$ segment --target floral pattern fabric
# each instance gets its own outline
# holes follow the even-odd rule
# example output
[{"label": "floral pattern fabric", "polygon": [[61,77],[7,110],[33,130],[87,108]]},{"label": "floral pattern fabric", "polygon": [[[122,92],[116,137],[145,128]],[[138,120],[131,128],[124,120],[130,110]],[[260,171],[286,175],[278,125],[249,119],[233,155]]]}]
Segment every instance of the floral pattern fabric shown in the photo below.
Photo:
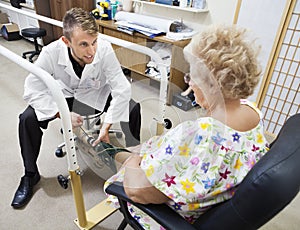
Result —
[{"label": "floral pattern fabric", "polygon": [[[244,132],[237,131],[210,117],[205,117],[192,121],[187,121],[180,124],[176,127],[160,137],[154,137],[142,145],[141,152],[142,160],[141,167],[144,171],[149,181],[159,190],[171,199],[167,204],[189,221],[192,222],[213,205],[217,204],[226,200],[230,199],[233,195],[237,186],[260,158],[268,151],[267,142],[263,134],[264,130],[261,122],[252,130]],[[146,229],[162,229],[149,217],[134,207],[130,207],[130,212],[141,224]],[[106,186],[113,181],[122,181],[124,173],[122,170],[106,182]],[[244,99],[242,103],[247,104],[259,112],[254,106]],[[114,201],[111,196],[109,201]]]}]

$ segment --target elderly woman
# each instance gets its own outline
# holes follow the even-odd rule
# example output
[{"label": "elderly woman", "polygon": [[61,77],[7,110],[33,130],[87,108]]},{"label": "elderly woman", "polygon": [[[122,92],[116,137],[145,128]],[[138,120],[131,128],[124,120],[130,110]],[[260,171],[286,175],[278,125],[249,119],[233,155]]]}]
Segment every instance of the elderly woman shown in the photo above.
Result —
[{"label": "elderly woman", "polygon": [[[190,74],[189,85],[193,89],[196,102],[206,110],[206,116],[200,117],[194,121],[187,121],[182,123],[162,136],[152,138],[134,150],[138,150],[138,154],[132,154],[125,162],[119,172],[107,181],[105,187],[113,181],[123,181],[126,193],[133,201],[145,204],[150,203],[166,203],[188,220],[192,222],[204,212],[214,205],[229,199],[233,196],[236,189],[243,179],[253,166],[267,151],[267,142],[264,136],[261,113],[253,104],[245,100],[254,90],[259,81],[261,71],[257,59],[257,50],[253,49],[253,43],[247,42],[245,30],[234,26],[212,26],[193,38],[190,43],[184,50],[184,55],[190,66]],[[157,229],[154,221],[139,210],[132,209],[132,213],[145,229]],[[116,155],[116,159],[123,160],[120,153]],[[114,202],[113,196],[108,199]]]}]

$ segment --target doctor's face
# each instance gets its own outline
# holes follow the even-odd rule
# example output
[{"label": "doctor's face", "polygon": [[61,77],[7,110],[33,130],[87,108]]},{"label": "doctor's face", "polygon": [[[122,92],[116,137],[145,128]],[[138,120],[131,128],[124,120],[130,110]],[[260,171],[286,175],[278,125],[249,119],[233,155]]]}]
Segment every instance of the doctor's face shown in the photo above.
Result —
[{"label": "doctor's face", "polygon": [[75,28],[73,32],[71,37],[71,41],[69,40],[65,37],[63,37],[63,40],[68,47],[70,47],[73,58],[82,66],[86,64],[91,64],[94,59],[95,54],[97,49],[97,35],[93,35],[89,34],[85,31],[84,31],[80,28]]}]

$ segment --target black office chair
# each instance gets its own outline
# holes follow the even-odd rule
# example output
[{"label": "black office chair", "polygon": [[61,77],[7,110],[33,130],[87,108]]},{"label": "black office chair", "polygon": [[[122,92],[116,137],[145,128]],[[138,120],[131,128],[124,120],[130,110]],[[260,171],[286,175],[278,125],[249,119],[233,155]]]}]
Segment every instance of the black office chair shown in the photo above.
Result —
[{"label": "black office chair", "polygon": [[31,62],[33,62],[33,57],[40,54],[40,51],[38,43],[37,38],[41,37],[46,36],[46,30],[42,28],[26,28],[21,30],[22,37],[33,38],[35,49],[34,51],[28,51],[23,53],[22,56],[25,60],[26,59],[26,55],[29,55],[30,53],[29,60]]},{"label": "black office chair", "polygon": [[205,229],[209,230],[228,229],[240,229],[244,230],[251,229],[257,229],[266,223],[270,220],[293,200],[299,191],[300,183],[300,114],[296,114],[288,119],[282,128],[276,139],[271,145],[270,149],[252,169],[239,186],[234,196],[229,200],[215,206],[199,217],[193,225],[189,223],[175,211],[165,204],[157,205],[143,205],[132,202],[125,194],[124,189],[120,183],[111,184],[106,190],[107,193],[118,197],[120,205],[120,211],[124,214],[124,219],[118,229],[124,229],[128,223],[135,229],[143,229],[138,223],[130,214],[127,208],[127,201],[139,208],[150,216],[161,225],[167,229],[174,230]]}]

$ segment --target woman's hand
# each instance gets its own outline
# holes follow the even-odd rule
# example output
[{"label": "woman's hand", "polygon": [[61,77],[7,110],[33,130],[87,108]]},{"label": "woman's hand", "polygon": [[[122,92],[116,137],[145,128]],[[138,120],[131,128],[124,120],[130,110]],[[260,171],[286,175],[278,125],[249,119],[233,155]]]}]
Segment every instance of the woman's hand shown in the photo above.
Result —
[{"label": "woman's hand", "polygon": [[99,142],[103,141],[102,142],[110,143],[109,134],[109,130],[111,126],[111,124],[105,123],[104,122],[101,128],[100,127],[100,132],[98,136],[98,137],[93,144],[93,146],[96,146]]}]

